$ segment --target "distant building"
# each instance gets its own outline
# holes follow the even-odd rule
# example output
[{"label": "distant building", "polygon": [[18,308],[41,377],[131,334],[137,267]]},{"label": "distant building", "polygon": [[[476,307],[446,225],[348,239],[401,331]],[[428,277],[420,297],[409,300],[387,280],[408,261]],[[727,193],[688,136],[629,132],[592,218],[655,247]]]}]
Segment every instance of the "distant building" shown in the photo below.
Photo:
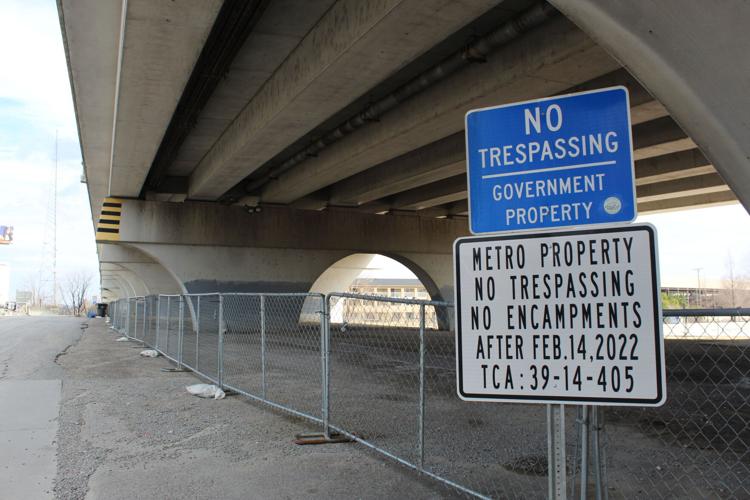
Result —
[{"label": "distant building", "polygon": [[33,300],[33,293],[30,291],[20,290],[16,290],[16,302],[20,304],[24,303],[31,304]]},{"label": "distant building", "polygon": [[722,306],[722,296],[726,294],[726,290],[719,288],[676,287],[661,287],[661,292],[667,296],[679,298],[680,302],[687,308],[714,308]]},{"label": "distant building", "polygon": [[[362,325],[395,326],[413,328],[419,327],[419,305],[405,303],[401,305],[389,304],[371,300],[347,299],[334,304],[331,311],[331,322],[336,323],[346,323],[352,325]],[[362,295],[373,295],[392,298],[430,300],[430,297],[422,283],[417,278],[357,278],[347,291]],[[429,305],[425,309],[425,327],[430,328],[437,328],[435,308]]]},{"label": "distant building", "polygon": [[428,301],[430,297],[425,288],[419,280],[415,278],[357,278],[349,288],[349,292],[359,294],[376,295],[397,298],[414,298]]}]

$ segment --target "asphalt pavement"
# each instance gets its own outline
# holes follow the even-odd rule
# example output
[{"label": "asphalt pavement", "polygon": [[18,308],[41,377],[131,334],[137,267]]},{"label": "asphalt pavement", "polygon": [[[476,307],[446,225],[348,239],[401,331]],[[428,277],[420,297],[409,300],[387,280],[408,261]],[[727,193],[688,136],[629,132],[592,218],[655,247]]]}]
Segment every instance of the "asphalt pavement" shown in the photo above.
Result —
[{"label": "asphalt pavement", "polygon": [[75,342],[81,335],[81,320],[64,317],[0,317],[0,486],[0,499],[44,499],[53,497],[53,483],[56,472],[56,440],[63,371],[55,362],[59,354]]},{"label": "asphalt pavement", "polygon": [[115,342],[116,336],[100,319],[88,320],[89,328],[81,330],[82,319],[58,317],[0,318],[0,463],[0,499],[32,498],[93,499],[176,498],[439,498],[456,496],[454,491],[392,463],[356,444],[301,446],[294,444],[295,433],[316,431],[308,422],[234,395],[221,400],[205,400],[189,395],[184,386],[200,382],[193,374],[161,371],[171,365],[163,358],[142,358],[133,342]]}]

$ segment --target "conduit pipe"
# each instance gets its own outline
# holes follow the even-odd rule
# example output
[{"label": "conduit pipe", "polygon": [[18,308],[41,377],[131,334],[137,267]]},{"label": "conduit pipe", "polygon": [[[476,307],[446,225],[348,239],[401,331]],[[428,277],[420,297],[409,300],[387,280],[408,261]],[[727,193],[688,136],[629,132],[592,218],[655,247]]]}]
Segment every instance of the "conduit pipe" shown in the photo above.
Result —
[{"label": "conduit pipe", "polygon": [[465,48],[456,52],[408,82],[381,100],[371,105],[361,112],[268,172],[262,177],[245,185],[245,192],[250,193],[255,191],[293,167],[311,157],[315,157],[322,150],[370,122],[375,121],[384,114],[409,98],[451,75],[469,64],[485,61],[487,56],[493,51],[517,38],[522,34],[536,27],[557,14],[557,10],[545,1],[532,7],[513,19],[504,23],[500,27],[472,43]]}]

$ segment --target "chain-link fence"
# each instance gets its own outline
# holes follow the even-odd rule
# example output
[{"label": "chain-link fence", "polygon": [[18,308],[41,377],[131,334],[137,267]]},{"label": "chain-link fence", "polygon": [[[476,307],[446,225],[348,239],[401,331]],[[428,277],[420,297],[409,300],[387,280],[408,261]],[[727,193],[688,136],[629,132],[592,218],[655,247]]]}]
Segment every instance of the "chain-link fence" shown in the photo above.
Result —
[{"label": "chain-link fence", "polygon": [[657,408],[608,408],[606,412],[607,464],[610,489],[614,498],[651,497],[668,498],[750,498],[750,309],[733,311],[705,310],[664,311],[664,332],[667,375],[667,404]]},{"label": "chain-link fence", "polygon": [[562,419],[552,419],[546,405],[466,402],[456,397],[455,348],[452,304],[349,294],[217,294],[148,296],[117,301],[110,310],[113,329],[158,350],[171,361],[231,390],[322,425],[323,435],[343,434],[405,465],[453,486],[458,492],[481,497],[510,498],[544,498],[551,492],[549,469],[554,457],[550,428],[557,422],[567,459],[560,469],[568,496],[606,498],[749,498],[750,488],[750,309],[664,311],[663,331],[666,349],[667,403],[660,408],[564,406]]}]

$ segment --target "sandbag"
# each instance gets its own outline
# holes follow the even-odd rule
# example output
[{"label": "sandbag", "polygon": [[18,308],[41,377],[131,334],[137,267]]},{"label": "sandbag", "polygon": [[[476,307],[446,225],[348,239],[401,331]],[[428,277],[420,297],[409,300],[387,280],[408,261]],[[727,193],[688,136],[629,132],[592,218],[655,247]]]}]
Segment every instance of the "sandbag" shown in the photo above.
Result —
[{"label": "sandbag", "polygon": [[196,384],[185,387],[190,394],[203,398],[223,399],[225,396],[225,392],[221,389],[215,385],[211,384]]}]

